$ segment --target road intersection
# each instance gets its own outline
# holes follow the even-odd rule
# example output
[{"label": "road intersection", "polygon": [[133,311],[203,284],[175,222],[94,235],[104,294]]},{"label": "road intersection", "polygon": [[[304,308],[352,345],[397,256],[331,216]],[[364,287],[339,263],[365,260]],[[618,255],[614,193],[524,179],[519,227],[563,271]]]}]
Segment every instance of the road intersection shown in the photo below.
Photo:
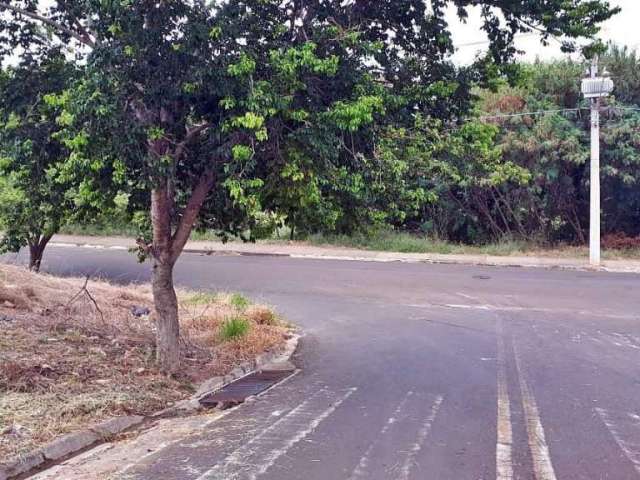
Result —
[{"label": "road intersection", "polygon": [[[212,422],[204,422],[178,438],[125,465],[116,466],[111,478],[146,480],[263,479],[267,480],[382,479],[404,480],[423,479],[640,479],[640,295],[640,276],[629,274],[419,264],[352,262],[265,257],[183,255],[176,268],[177,284],[191,288],[240,291],[274,305],[305,333],[295,360],[302,372],[271,391]],[[127,252],[53,247],[47,254],[44,270],[63,275],[97,275],[121,282],[148,280],[149,266],[137,264]],[[92,468],[91,455],[82,462],[71,463],[54,478],[79,479]],[[44,472],[37,479],[53,478]]]}]

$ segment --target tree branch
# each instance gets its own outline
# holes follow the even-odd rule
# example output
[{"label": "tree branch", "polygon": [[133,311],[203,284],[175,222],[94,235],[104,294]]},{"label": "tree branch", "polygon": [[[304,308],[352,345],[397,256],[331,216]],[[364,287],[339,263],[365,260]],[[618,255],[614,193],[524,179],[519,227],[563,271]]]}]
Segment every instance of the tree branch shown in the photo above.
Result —
[{"label": "tree branch", "polygon": [[[94,44],[93,45],[97,44],[96,40],[92,39],[92,35],[89,31],[76,17],[72,17],[73,22],[83,37]],[[93,35],[94,39],[96,36],[94,33]]]},{"label": "tree branch", "polygon": [[191,140],[200,133],[205,130],[213,126],[213,124],[209,123],[203,123],[205,124],[195,125],[189,129],[187,129],[187,133],[186,135],[185,142],[187,142]]},{"label": "tree branch", "polygon": [[82,293],[85,293],[87,297],[91,300],[95,308],[100,315],[102,322],[104,322],[104,316],[102,311],[98,305],[97,301],[95,299],[87,289],[87,285],[89,280],[89,276],[87,275],[84,283],[80,290],[69,300],[65,306],[67,309],[75,300],[79,298]]},{"label": "tree branch", "polygon": [[45,233],[47,234],[42,234],[39,239],[38,245],[40,249],[44,249],[53,236],[53,233]]},{"label": "tree branch", "polygon": [[205,124],[196,125],[190,128],[188,128],[184,140],[177,144],[175,151],[175,157],[176,161],[180,159],[187,145],[198,135],[202,132],[213,126],[213,124],[209,123],[203,123]]},{"label": "tree branch", "polygon": [[85,31],[84,36],[44,16],[34,12],[31,12],[21,8],[13,6],[5,2],[0,2],[0,7],[39,21],[48,25],[61,32],[71,36],[81,43],[92,48],[95,47],[95,41],[90,38]]},{"label": "tree branch", "polygon": [[171,257],[173,261],[177,260],[187,241],[204,202],[215,182],[215,174],[212,168],[202,176],[193,191],[175,233],[172,238],[171,253]]}]

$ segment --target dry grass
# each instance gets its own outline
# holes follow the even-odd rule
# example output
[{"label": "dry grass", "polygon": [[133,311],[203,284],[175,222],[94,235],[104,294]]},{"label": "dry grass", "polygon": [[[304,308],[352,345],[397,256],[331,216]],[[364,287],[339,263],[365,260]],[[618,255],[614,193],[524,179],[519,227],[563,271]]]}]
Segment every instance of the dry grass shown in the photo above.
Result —
[{"label": "dry grass", "polygon": [[[130,313],[133,307],[153,307],[149,286],[115,286],[106,282],[89,280],[84,291],[85,279],[66,279],[34,274],[18,267],[0,264],[0,460],[21,453],[61,435],[113,415],[133,413],[149,414],[189,395],[198,382],[213,375],[224,374],[243,361],[253,359],[257,354],[281,347],[288,332],[270,308],[258,305],[235,307],[232,294],[209,294],[179,291],[183,368],[178,377],[170,378],[160,373],[154,365],[154,315],[137,317]],[[226,319],[239,316],[248,320],[251,327],[245,336],[229,341],[222,341],[219,330]]]}]

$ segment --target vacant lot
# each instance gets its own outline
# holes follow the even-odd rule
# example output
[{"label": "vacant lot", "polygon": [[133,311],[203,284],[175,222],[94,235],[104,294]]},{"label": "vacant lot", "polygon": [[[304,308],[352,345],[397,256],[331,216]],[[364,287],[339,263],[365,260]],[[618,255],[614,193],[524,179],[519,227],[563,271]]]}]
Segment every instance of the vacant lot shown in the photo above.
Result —
[{"label": "vacant lot", "polygon": [[0,265],[0,459],[22,453],[55,437],[113,415],[151,413],[189,395],[199,381],[211,376],[226,373],[238,364],[265,351],[279,349],[289,332],[270,307],[252,304],[240,294],[217,294],[179,291],[182,337],[183,368],[179,376],[171,378],[160,373],[154,365],[154,320],[150,287],[137,285],[119,286],[92,279],[63,279],[45,275],[36,275],[17,267]]}]

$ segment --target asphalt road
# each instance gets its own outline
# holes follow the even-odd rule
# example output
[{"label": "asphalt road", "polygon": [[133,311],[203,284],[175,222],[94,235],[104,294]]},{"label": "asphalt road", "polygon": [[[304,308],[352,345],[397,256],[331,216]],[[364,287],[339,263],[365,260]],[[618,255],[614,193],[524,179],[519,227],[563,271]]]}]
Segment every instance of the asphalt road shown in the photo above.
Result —
[{"label": "asphalt road", "polygon": [[[145,480],[262,479],[266,480],[489,479],[640,479],[640,275],[419,264],[308,260],[268,257],[201,256],[192,254],[181,257],[175,275],[178,284],[194,288],[239,291],[268,302],[301,327],[305,334],[295,361],[303,371],[250,404],[245,404],[202,430],[154,451],[114,478]],[[147,281],[150,266],[138,264],[127,252],[51,247],[45,255],[44,270],[59,274],[98,275],[122,282]]]}]

